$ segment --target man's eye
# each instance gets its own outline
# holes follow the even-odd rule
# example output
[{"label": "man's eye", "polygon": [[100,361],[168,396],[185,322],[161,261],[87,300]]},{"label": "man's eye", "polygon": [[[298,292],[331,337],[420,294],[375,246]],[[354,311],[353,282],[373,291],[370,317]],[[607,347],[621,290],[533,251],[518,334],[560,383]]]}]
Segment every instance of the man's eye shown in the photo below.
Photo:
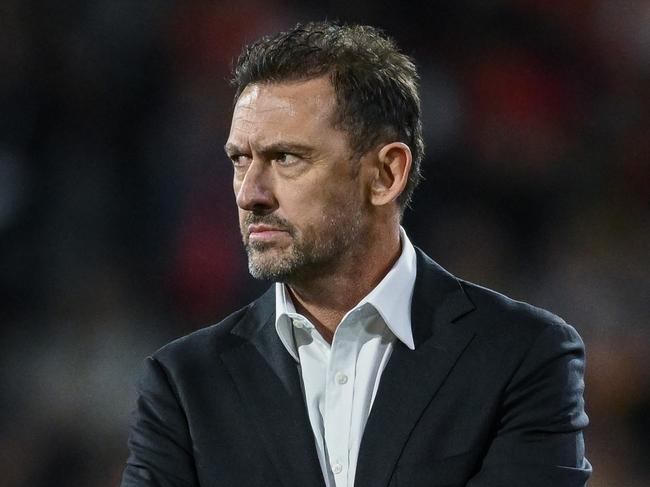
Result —
[{"label": "man's eye", "polygon": [[278,164],[282,166],[289,166],[297,163],[300,159],[299,157],[293,154],[281,153],[273,157],[273,161]]},{"label": "man's eye", "polygon": [[241,155],[235,154],[230,156],[230,158],[232,162],[235,167],[242,167],[247,166],[250,162],[250,157],[245,155]]}]

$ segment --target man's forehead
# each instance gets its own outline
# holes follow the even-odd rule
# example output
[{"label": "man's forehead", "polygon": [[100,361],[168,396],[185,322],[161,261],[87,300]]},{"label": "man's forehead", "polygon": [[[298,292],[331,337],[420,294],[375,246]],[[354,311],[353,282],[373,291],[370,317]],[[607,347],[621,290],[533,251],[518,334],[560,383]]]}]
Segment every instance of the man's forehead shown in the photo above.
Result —
[{"label": "man's forehead", "polygon": [[302,140],[323,135],[325,130],[333,129],[332,118],[334,103],[334,91],[328,78],[274,83],[257,83],[248,85],[242,92],[235,105],[229,139],[232,145],[246,148],[249,144],[266,145],[288,140]]},{"label": "man's forehead", "polygon": [[[263,86],[258,84],[248,85],[242,92],[235,106],[235,111],[243,111],[245,112],[253,110],[258,111],[281,110],[291,110],[292,102],[292,97],[286,97],[278,96],[272,91],[270,91]],[[259,105],[263,105],[261,108]]]},{"label": "man's forehead", "polygon": [[253,110],[260,112],[271,110],[287,111],[292,112],[304,107],[314,111],[314,115],[323,112],[329,114],[335,101],[334,89],[328,76],[323,76],[307,80],[296,80],[276,82],[253,83],[246,86],[236,102],[235,109],[244,111]]}]

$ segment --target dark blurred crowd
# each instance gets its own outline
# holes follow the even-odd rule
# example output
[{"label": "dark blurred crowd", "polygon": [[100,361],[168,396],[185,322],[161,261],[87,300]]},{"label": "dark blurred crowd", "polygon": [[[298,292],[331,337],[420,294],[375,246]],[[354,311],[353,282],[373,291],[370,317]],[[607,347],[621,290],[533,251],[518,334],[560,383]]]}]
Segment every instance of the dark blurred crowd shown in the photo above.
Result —
[{"label": "dark blurred crowd", "polygon": [[0,6],[0,482],[6,487],[112,486],[118,483],[126,453],[127,426],[142,358],[171,339],[218,320],[256,296],[269,285],[249,278],[239,237],[229,164],[221,149],[229,129],[232,92],[227,82],[232,60],[245,42],[306,20],[329,18],[373,24],[384,29],[415,59],[420,71],[427,151],[424,180],[403,223],[413,241],[453,273],[557,312],[581,332],[588,352],[586,399],[592,423],[586,433],[587,453],[595,469],[591,486],[650,486],[650,255],[650,3],[644,0],[565,0],[425,1],[402,4],[368,0],[356,2],[109,0],[46,2],[3,0]]}]

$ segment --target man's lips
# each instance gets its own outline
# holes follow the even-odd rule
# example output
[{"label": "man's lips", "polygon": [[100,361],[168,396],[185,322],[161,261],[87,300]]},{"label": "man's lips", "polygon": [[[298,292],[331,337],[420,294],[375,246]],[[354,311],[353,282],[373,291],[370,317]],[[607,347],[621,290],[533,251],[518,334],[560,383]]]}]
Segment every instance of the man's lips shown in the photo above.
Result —
[{"label": "man's lips", "polygon": [[248,232],[249,240],[253,240],[262,241],[272,240],[284,234],[288,234],[287,231],[280,228],[262,224],[252,224],[248,226]]}]

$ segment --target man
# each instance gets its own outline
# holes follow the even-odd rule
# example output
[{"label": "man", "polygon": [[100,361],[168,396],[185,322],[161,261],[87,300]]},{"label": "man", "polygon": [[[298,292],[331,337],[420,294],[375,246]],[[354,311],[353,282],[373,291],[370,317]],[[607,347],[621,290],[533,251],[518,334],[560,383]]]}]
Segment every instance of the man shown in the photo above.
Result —
[{"label": "man", "polygon": [[147,359],[129,444],[131,450],[122,486],[470,486],[583,487],[592,469],[585,458],[581,431],[588,423],[583,408],[583,344],[574,330],[554,315],[453,277],[411,244],[399,221],[419,178],[423,149],[415,66],[385,37],[372,27],[344,26],[325,22],[309,24],[257,41],[243,51],[235,68],[236,101],[226,151],[234,167],[233,183],[251,275],[276,282],[264,296],[219,323],[171,343]]}]

